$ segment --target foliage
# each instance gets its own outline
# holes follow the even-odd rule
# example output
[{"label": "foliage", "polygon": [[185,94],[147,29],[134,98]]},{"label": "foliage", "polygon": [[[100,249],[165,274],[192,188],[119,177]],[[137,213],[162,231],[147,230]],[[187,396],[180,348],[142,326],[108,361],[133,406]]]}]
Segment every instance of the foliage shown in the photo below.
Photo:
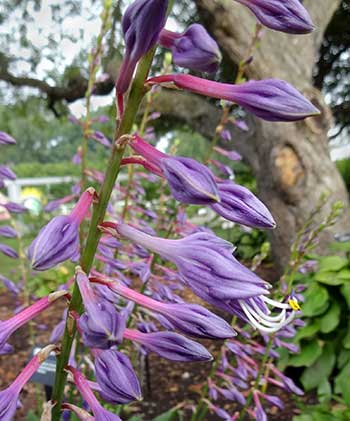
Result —
[{"label": "foliage", "polygon": [[350,262],[349,258],[333,255],[329,256],[312,256],[318,260],[318,269],[315,273],[304,275],[298,275],[298,283],[307,286],[304,293],[305,301],[302,306],[303,316],[306,325],[298,331],[293,341],[300,346],[300,352],[286,359],[284,365],[302,368],[300,380],[306,392],[315,389],[321,402],[327,402],[332,399],[341,400],[346,404],[350,405],[350,385],[348,381],[350,366]]}]

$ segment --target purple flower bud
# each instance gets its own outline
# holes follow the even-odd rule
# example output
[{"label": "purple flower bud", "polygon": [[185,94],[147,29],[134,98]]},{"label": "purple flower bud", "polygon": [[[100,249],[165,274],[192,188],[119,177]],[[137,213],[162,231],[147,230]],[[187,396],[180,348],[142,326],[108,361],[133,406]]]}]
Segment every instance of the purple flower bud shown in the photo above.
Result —
[{"label": "purple flower bud", "polygon": [[[156,312],[160,313],[167,318],[173,326],[182,332],[189,335],[203,338],[222,339],[230,338],[236,335],[234,331],[228,323],[224,320],[200,305],[192,304],[168,304],[157,301],[111,280],[104,280],[110,289],[120,295]],[[104,282],[102,278],[100,282]],[[96,278],[95,281],[99,282]]]},{"label": "purple flower bud", "polygon": [[235,0],[249,8],[256,17],[260,23],[271,29],[292,34],[305,34],[313,31],[314,26],[308,13],[299,0],[290,0],[286,1],[282,0]]},{"label": "purple flower bud", "polygon": [[28,257],[34,270],[40,271],[44,271],[53,267],[60,263],[72,258],[77,254],[79,243],[79,236],[78,229],[80,224],[88,212],[90,206],[94,197],[95,193],[94,189],[90,188],[83,193],[74,209],[69,216],[56,216],[46,225],[41,229],[38,235],[30,245],[28,251]]},{"label": "purple flower bud", "polygon": [[202,298],[206,299],[210,297],[217,300],[241,299],[267,293],[265,282],[252,272],[237,261],[232,255],[234,249],[231,243],[221,239],[212,234],[203,232],[192,234],[184,238],[176,240],[169,240],[151,236],[126,224],[117,224],[115,228],[119,234],[159,254],[176,264],[181,276],[189,287]]},{"label": "purple flower bud", "polygon": [[2,144],[6,144],[10,145],[12,144],[16,144],[16,140],[8,134],[4,132],[0,131],[0,145]]},{"label": "purple flower bud", "polygon": [[154,77],[147,81],[151,84],[167,83],[172,82],[178,87],[199,94],[219,99],[235,102],[258,117],[270,121],[294,121],[301,120],[308,117],[320,114],[319,110],[297,90],[285,81],[277,79],[269,79],[256,81],[252,80],[245,83],[235,85],[208,80],[185,74],[173,74]]},{"label": "purple flower bud", "polygon": [[6,355],[12,353],[14,350],[13,346],[7,343],[6,343],[1,346],[0,347],[0,355]]},{"label": "purple flower bud", "polygon": [[13,238],[17,237],[17,233],[15,229],[10,226],[5,226],[5,225],[0,227],[0,236],[6,237],[9,238]]},{"label": "purple flower bud", "polygon": [[48,202],[44,209],[45,212],[52,212],[57,209],[63,204],[67,203],[73,200],[76,196],[75,194],[71,194],[62,198],[53,200],[53,201]]},{"label": "purple flower bud", "polygon": [[53,345],[49,345],[37,353],[26,366],[23,370],[9,387],[0,392],[0,417],[1,421],[9,421],[13,420],[17,407],[17,403],[19,395],[21,391],[25,384],[29,381],[32,376],[37,370],[41,364],[56,347]]},{"label": "purple flower bud", "polygon": [[31,320],[43,311],[49,307],[59,298],[67,295],[67,291],[60,291],[49,294],[48,296],[42,298],[35,303],[21,311],[17,314],[9,319],[4,321],[0,321],[0,348],[5,344],[12,333]]},{"label": "purple flower bud", "polygon": [[27,211],[27,208],[17,203],[12,202],[8,202],[5,204],[0,204],[0,206],[1,206],[7,209],[8,212],[18,214],[23,213]]},{"label": "purple flower bud", "polygon": [[228,180],[218,184],[220,198],[220,202],[216,203],[210,205],[213,210],[220,215],[229,220],[235,222],[251,227],[270,229],[276,228],[276,224],[270,212],[262,202],[246,188]]},{"label": "purple flower bud", "polygon": [[227,142],[231,141],[232,139],[230,131],[228,129],[224,129],[220,131],[220,136],[222,139],[223,140]]},{"label": "purple flower bud", "polygon": [[165,332],[143,333],[136,330],[126,329],[124,334],[125,338],[136,342],[144,346],[148,350],[157,354],[164,358],[175,361],[191,362],[194,361],[208,361],[212,360],[212,356],[202,345],[173,332]]},{"label": "purple flower bud", "polygon": [[99,131],[94,131],[90,136],[91,138],[95,140],[102,145],[109,148],[111,147],[111,143],[107,137],[101,132]]},{"label": "purple flower bud", "polygon": [[15,259],[19,257],[18,253],[11,247],[5,244],[1,244],[0,242],[0,252],[1,252],[5,255],[11,258]]},{"label": "purple flower bud", "polygon": [[[158,175],[163,174],[167,180],[172,194],[176,199],[184,203],[199,204],[207,204],[219,201],[219,197],[216,183],[213,174],[207,167],[193,159],[184,157],[174,157],[160,152],[155,148],[146,142],[139,136],[135,136],[131,144],[132,148],[141,155],[153,166],[159,169]],[[157,170],[153,171],[157,174]]]},{"label": "purple flower bud", "polygon": [[159,43],[166,48],[171,49],[174,63],[179,66],[190,69],[195,71],[212,73],[217,71],[222,57],[218,45],[210,36],[204,27],[199,24],[191,24],[187,30],[180,34],[163,29],[160,34],[159,39]]},{"label": "purple flower bud", "polygon": [[95,361],[95,373],[97,382],[101,389],[100,394],[102,398],[108,402],[113,403],[124,404],[134,400],[141,400],[141,391],[139,382],[128,357],[120,352],[113,350],[105,350],[107,351],[98,352]]},{"label": "purple flower bud", "polygon": [[89,347],[107,349],[116,344],[122,341],[125,325],[125,318],[117,312],[114,306],[109,302],[105,300],[98,300],[91,286],[85,273],[78,267],[76,274],[76,279],[82,296],[85,309],[86,310],[79,319],[79,327],[82,333],[84,344]]},{"label": "purple flower bud", "polygon": [[68,365],[68,369],[73,375],[74,383],[84,399],[88,404],[94,414],[94,421],[121,421],[118,416],[104,409],[99,402],[90,388],[89,383],[81,373],[74,368]]},{"label": "purple flower bud", "polygon": [[16,174],[9,168],[3,165],[0,165],[0,178],[5,178],[11,180],[15,180],[16,178]]},{"label": "purple flower bud", "polygon": [[228,158],[233,161],[238,161],[242,160],[242,156],[238,153],[237,152],[232,150],[228,151],[220,147],[216,146],[215,148],[214,146],[214,150],[220,154]]},{"label": "purple flower bud", "polygon": [[165,25],[168,0],[135,0],[127,9],[122,18],[122,29],[126,47],[124,58],[121,66],[116,84],[116,88],[117,92],[122,94],[126,92],[129,86],[135,68],[138,61],[156,44],[161,30]]},{"label": "purple flower bud", "polygon": [[0,275],[0,280],[4,285],[7,289],[7,290],[16,295],[18,295],[20,292],[20,288],[13,282],[9,279],[5,277],[2,275]]}]

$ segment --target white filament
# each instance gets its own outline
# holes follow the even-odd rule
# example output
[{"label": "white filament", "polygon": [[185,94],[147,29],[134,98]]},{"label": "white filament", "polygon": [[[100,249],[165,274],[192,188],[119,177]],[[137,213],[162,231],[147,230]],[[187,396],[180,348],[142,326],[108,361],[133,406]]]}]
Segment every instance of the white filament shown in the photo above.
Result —
[{"label": "white filament", "polygon": [[[271,305],[282,310],[277,316],[271,316],[264,314],[255,302],[251,298],[250,303],[239,300],[239,303],[244,313],[250,322],[252,326],[261,331],[267,333],[272,333],[276,332],[290,323],[294,319],[295,315],[295,311],[291,309],[290,305],[285,303],[281,303],[268,298],[264,296],[261,296],[262,300]],[[286,310],[288,309],[292,310],[288,317]]]}]

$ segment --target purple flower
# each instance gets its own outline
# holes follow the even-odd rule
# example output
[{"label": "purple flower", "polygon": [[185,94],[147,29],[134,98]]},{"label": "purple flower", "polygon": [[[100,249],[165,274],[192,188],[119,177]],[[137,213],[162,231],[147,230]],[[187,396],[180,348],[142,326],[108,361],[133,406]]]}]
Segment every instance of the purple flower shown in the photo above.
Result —
[{"label": "purple flower", "polygon": [[0,242],[0,252],[1,252],[5,255],[11,258],[15,259],[19,257],[18,253],[11,247],[5,244],[1,244]]},{"label": "purple flower", "polygon": [[270,121],[295,121],[319,114],[319,110],[297,90],[285,81],[277,79],[269,79],[256,81],[252,80],[245,83],[235,85],[208,80],[185,74],[173,74],[154,77],[147,81],[151,84],[167,83],[172,82],[178,87],[199,94],[236,103],[240,105],[248,111],[263,119]]},{"label": "purple flower", "polygon": [[3,144],[16,144],[16,140],[8,134],[4,132],[0,131],[0,145]]},{"label": "purple flower", "polygon": [[27,208],[24,206],[17,203],[12,202],[8,202],[5,204],[0,204],[0,206],[1,206],[7,209],[8,212],[18,214],[23,213],[27,211]]},{"label": "purple flower", "polygon": [[102,145],[109,148],[111,147],[111,143],[107,137],[101,132],[99,131],[94,131],[90,136],[91,138],[95,140]]},{"label": "purple flower", "polygon": [[67,295],[67,291],[60,291],[49,294],[48,296],[42,298],[35,303],[21,311],[14,316],[9,319],[0,322],[0,348],[4,346],[11,334],[43,311],[49,307],[59,298]]},{"label": "purple flower", "polygon": [[96,282],[105,283],[111,290],[120,295],[156,312],[160,313],[176,328],[182,332],[189,335],[203,338],[222,339],[231,338],[236,335],[234,331],[228,323],[224,320],[200,305],[192,304],[174,304],[162,303],[137,292],[115,281],[107,279],[101,280],[94,278]]},{"label": "purple flower", "polygon": [[184,157],[175,157],[162,153],[146,142],[140,137],[136,135],[132,141],[131,146],[135,151],[141,155],[155,168],[154,172],[159,175],[164,175],[168,182],[172,195],[178,200],[184,203],[199,204],[205,204],[219,202],[218,189],[213,174],[207,167],[193,159]]},{"label": "purple flower", "polygon": [[108,402],[113,403],[124,404],[134,400],[141,400],[141,391],[139,382],[128,357],[120,352],[113,350],[105,350],[97,353],[95,360],[95,373],[97,382],[101,389],[100,394],[102,398]]},{"label": "purple flower", "polygon": [[4,285],[7,289],[9,291],[16,295],[18,295],[20,292],[20,288],[13,282],[9,279],[5,277],[2,275],[0,275],[0,280]]},{"label": "purple flower", "polygon": [[129,86],[135,68],[138,61],[156,44],[160,32],[165,25],[168,0],[135,0],[127,9],[122,18],[122,29],[126,47],[124,58],[121,66],[116,84],[116,89],[118,93],[122,94],[126,92]]},{"label": "purple flower", "polygon": [[182,33],[176,33],[163,29],[160,34],[159,39],[159,43],[166,48],[171,49],[174,63],[178,66],[201,72],[207,72],[212,73],[217,71],[222,57],[218,45],[210,36],[204,27],[199,24],[192,24]]},{"label": "purple flower", "polygon": [[[296,299],[291,297],[286,304],[272,300],[267,297],[269,285],[235,259],[232,254],[234,249],[231,243],[223,240],[208,232],[199,232],[177,240],[172,240],[154,237],[125,224],[104,223],[100,228],[112,234],[113,229],[126,238],[149,249],[174,263],[177,267],[182,280],[190,287],[197,296],[217,307],[236,315],[260,330],[267,333],[276,332],[291,322],[299,308]],[[267,304],[279,309],[279,314],[271,316]]]},{"label": "purple flower", "polygon": [[267,229],[272,229],[276,227],[276,224],[270,212],[262,202],[246,188],[228,180],[218,184],[220,198],[220,202],[216,203],[210,205],[213,210],[220,215],[229,220],[235,222],[251,227]]},{"label": "purple flower", "polygon": [[217,300],[241,299],[267,293],[266,283],[256,275],[237,261],[232,255],[234,248],[231,243],[221,239],[210,233],[203,232],[195,233],[181,239],[175,240],[164,239],[151,236],[126,224],[117,224],[115,228],[119,234],[157,253],[176,264],[181,276],[188,286],[196,292],[201,298],[209,296]]},{"label": "purple flower", "polygon": [[97,421],[121,421],[118,416],[104,409],[99,402],[90,388],[89,383],[83,375],[77,370],[71,366],[66,367],[73,375],[74,383],[84,399],[87,403],[91,409],[94,414],[94,418],[90,419]]},{"label": "purple flower", "polygon": [[73,200],[76,196],[75,194],[71,194],[62,198],[53,200],[53,201],[48,202],[44,208],[44,211],[47,212],[52,212],[57,209],[63,204],[67,203]]},{"label": "purple flower", "polygon": [[174,361],[192,362],[193,361],[209,361],[213,358],[209,352],[200,344],[173,332],[165,332],[143,333],[136,330],[126,329],[124,336],[125,338],[138,343],[144,346],[148,350],[155,353],[164,358]]},{"label": "purple flower", "polygon": [[14,350],[13,346],[7,343],[6,343],[1,346],[0,347],[0,355],[6,355],[12,353]]},{"label": "purple flower", "polygon": [[13,238],[17,237],[17,233],[15,229],[10,226],[6,226],[4,225],[0,227],[0,236],[6,237],[9,238]]},{"label": "purple flower", "polygon": [[3,165],[0,165],[0,178],[5,178],[11,180],[15,180],[16,178],[16,174],[9,168]]},{"label": "purple flower", "polygon": [[93,200],[95,193],[94,189],[90,188],[83,193],[75,207],[69,216],[56,216],[46,225],[41,229],[38,235],[30,245],[28,251],[28,257],[34,270],[40,271],[44,271],[53,267],[60,263],[72,258],[77,254],[79,243],[79,236],[78,229],[80,224],[86,215]]},{"label": "purple flower", "polygon": [[249,8],[256,17],[260,23],[270,28],[275,30],[293,34],[305,34],[313,31],[314,26],[308,13],[299,0],[235,0]]},{"label": "purple flower", "polygon": [[90,285],[86,275],[78,266],[76,274],[76,278],[83,300],[85,311],[79,319],[79,327],[81,331],[85,346],[106,349],[122,341],[125,325],[125,317],[119,314],[111,303],[105,300],[98,299]]},{"label": "purple flower", "polygon": [[9,421],[13,420],[17,407],[18,398],[21,391],[25,384],[29,381],[32,376],[37,370],[41,364],[56,347],[53,345],[49,345],[42,349],[31,360],[10,386],[0,392],[0,417],[1,421]]}]

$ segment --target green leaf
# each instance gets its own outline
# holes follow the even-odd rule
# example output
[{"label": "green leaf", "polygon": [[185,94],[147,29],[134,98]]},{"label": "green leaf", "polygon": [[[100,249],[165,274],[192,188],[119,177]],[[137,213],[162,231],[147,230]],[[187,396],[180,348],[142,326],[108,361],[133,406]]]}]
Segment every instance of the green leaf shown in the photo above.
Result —
[{"label": "green leaf", "polygon": [[308,317],[313,316],[320,315],[328,308],[329,302],[328,303],[329,295],[327,289],[323,287],[316,283],[312,283],[310,287],[307,290],[305,294],[305,301],[303,305],[302,304],[302,309],[303,315]]},{"label": "green leaf", "polygon": [[348,329],[344,338],[342,342],[343,347],[347,349],[350,349],[350,330]]},{"label": "green leaf", "polygon": [[178,411],[173,409],[170,410],[160,415],[153,419],[153,421],[174,421],[177,419]]},{"label": "green leaf", "polygon": [[40,416],[39,418],[32,410],[30,410],[27,415],[26,420],[29,421],[38,421],[40,420]]},{"label": "green leaf", "polygon": [[337,366],[340,370],[346,363],[350,362],[350,352],[346,349],[341,349],[337,357]]},{"label": "green leaf", "polygon": [[350,281],[350,269],[346,269],[348,268],[344,269],[341,269],[343,270],[339,271],[337,276],[342,279],[347,280],[345,281]]},{"label": "green leaf", "polygon": [[295,337],[295,340],[298,341],[304,338],[309,338],[313,336],[314,336],[314,334],[320,330],[320,323],[319,319],[315,319],[312,324],[307,325],[299,329],[298,329],[297,333]]},{"label": "green leaf", "polygon": [[320,401],[321,402],[326,402],[330,400],[332,396],[332,389],[330,384],[328,380],[326,379],[324,379],[318,386],[317,390],[317,394]]},{"label": "green leaf", "polygon": [[348,363],[337,376],[335,379],[335,393],[340,394],[341,394],[346,404],[350,405],[350,384],[349,379],[350,367],[350,363]]},{"label": "green leaf", "polygon": [[327,271],[338,271],[347,266],[348,265],[348,261],[349,260],[344,257],[338,256],[325,256],[327,257],[322,257],[320,260],[319,267],[320,271],[326,270]]},{"label": "green leaf", "polygon": [[339,304],[335,301],[332,301],[332,303],[330,307],[326,313],[321,319],[320,322],[320,328],[321,332],[326,333],[328,333],[334,330],[338,325],[340,321],[340,308]]},{"label": "green leaf", "polygon": [[314,275],[314,280],[315,280],[321,283],[333,286],[341,285],[347,280],[339,276],[339,272],[330,271],[327,271],[323,272],[319,272]]},{"label": "green leaf", "polygon": [[346,301],[349,308],[350,308],[350,283],[347,283],[341,286],[340,290]]},{"label": "green leaf", "polygon": [[293,421],[313,421],[313,419],[312,415],[308,414],[301,414],[303,415],[293,416]]},{"label": "green leaf", "polygon": [[301,381],[305,390],[308,391],[316,387],[323,381],[328,378],[331,373],[335,363],[335,357],[333,345],[331,343],[327,343],[323,349],[321,356],[318,358],[314,364],[304,370],[301,377]]},{"label": "green leaf", "polygon": [[322,349],[319,345],[318,341],[315,338],[315,340],[302,343],[300,353],[292,356],[289,361],[289,365],[297,367],[306,366],[308,367],[312,365],[322,353]]}]

